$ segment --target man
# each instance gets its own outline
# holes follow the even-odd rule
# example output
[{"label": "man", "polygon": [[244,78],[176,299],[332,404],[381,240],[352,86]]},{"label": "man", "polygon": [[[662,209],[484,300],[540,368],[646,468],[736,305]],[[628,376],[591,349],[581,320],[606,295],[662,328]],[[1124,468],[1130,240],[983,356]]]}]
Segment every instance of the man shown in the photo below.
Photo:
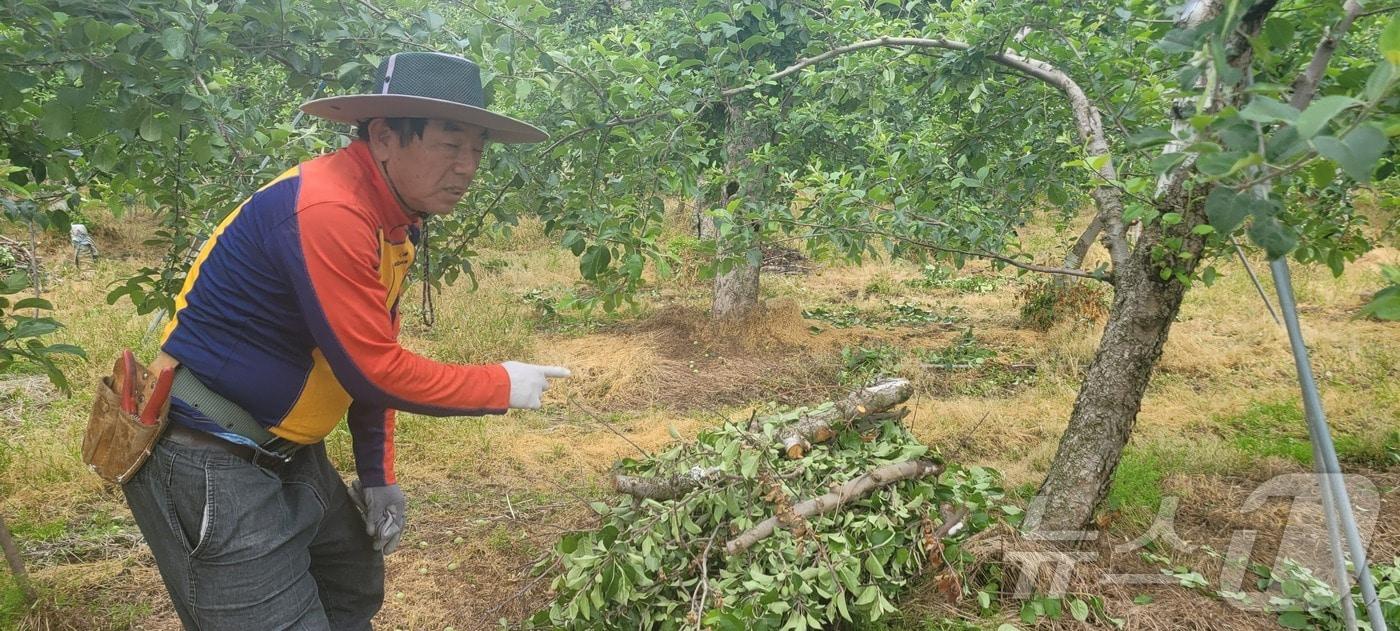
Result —
[{"label": "man", "polygon": [[[471,183],[487,142],[538,142],[548,136],[528,124],[485,110],[477,65],[458,56],[400,52],[381,64],[372,94],[320,99],[302,106],[307,113],[359,126],[350,146],[292,168],[255,193],[221,223],[194,260],[153,369],[176,366],[169,431],[124,491],[186,629],[367,629],[383,598],[383,555],[394,551],[404,524],[405,500],[394,474],[394,410],[440,416],[502,414],[509,408],[537,408],[550,379],[569,375],[564,368],[508,362],[498,365],[452,365],[434,362],[398,346],[399,304],[423,217],[451,212]],[[346,417],[359,478],[350,491],[330,464],[321,440]]]}]

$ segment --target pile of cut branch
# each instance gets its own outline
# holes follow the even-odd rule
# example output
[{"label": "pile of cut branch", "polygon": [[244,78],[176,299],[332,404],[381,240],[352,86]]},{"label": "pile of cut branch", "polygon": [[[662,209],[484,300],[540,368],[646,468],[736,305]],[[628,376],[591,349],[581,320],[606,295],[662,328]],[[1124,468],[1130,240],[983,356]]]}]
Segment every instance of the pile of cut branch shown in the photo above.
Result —
[{"label": "pile of cut branch", "polygon": [[862,389],[834,402],[726,424],[648,458],[620,462],[611,482],[621,497],[616,503],[594,502],[603,519],[596,530],[563,536],[547,566],[563,568],[552,584],[557,599],[532,619],[533,625],[579,629],[803,629],[872,622],[891,612],[899,593],[926,571],[946,571],[959,554],[952,542],[987,525],[1002,496],[994,473],[980,468],[964,469],[944,463],[900,423],[908,411],[899,407],[913,392],[907,380],[887,380]]}]

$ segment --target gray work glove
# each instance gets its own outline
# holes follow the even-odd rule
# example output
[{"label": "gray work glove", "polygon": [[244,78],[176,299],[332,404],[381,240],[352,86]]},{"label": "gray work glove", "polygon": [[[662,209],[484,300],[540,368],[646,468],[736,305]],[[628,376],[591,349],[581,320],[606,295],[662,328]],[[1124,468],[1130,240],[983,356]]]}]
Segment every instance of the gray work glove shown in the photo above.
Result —
[{"label": "gray work glove", "polygon": [[549,386],[549,378],[568,378],[571,373],[567,368],[555,366],[546,366],[507,361],[502,364],[510,378],[509,408],[522,409],[538,409],[541,405],[541,395]]},{"label": "gray work glove", "polygon": [[406,501],[405,496],[397,484],[377,487],[362,487],[358,479],[351,484],[350,495],[351,500],[364,515],[367,534],[373,538],[373,548],[387,555],[395,551],[399,543],[405,524],[405,513]]}]

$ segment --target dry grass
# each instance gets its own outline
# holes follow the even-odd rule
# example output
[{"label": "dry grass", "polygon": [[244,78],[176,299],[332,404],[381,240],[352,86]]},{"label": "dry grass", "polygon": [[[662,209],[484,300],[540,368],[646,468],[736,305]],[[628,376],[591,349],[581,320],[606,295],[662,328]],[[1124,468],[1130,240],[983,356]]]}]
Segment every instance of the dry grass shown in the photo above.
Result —
[{"label": "dry grass", "polygon": [[[908,264],[818,265],[811,274],[765,278],[769,309],[751,320],[727,327],[712,326],[705,315],[705,285],[688,277],[661,283],[634,315],[569,317],[567,328],[523,300],[530,289],[563,296],[576,282],[576,260],[551,246],[538,223],[524,222],[507,237],[496,232],[482,244],[481,289],[473,294],[462,283],[440,293],[435,327],[420,325],[417,287],[405,299],[405,345],[448,361],[493,362],[510,359],[567,365],[576,375],[548,392],[544,410],[501,417],[442,419],[403,415],[400,422],[399,475],[411,502],[407,548],[389,558],[389,598],[377,623],[387,629],[486,628],[498,617],[519,621],[547,598],[528,570],[564,528],[587,527],[590,517],[582,502],[607,497],[604,476],[617,459],[665,447],[675,434],[685,437],[767,402],[799,403],[823,399],[835,389],[842,347],[886,344],[908,351],[946,347],[968,328],[997,355],[981,370],[957,373],[927,369],[907,355],[895,365],[918,385],[909,422],[916,434],[954,460],[1000,468],[1010,489],[1034,487],[1050,462],[1100,333],[1093,325],[1064,324],[1041,333],[1020,326],[1016,296],[1020,281],[1005,272],[1000,287],[986,294],[910,287],[920,269]],[[1234,509],[1259,480],[1303,469],[1297,462],[1241,449],[1233,419],[1297,402],[1297,390],[1285,334],[1269,318],[1236,260],[1219,262],[1226,276],[1189,294],[1145,401],[1108,519],[1115,542],[1134,538],[1162,495],[1183,497],[1182,537],[1206,542],[1233,527],[1267,527],[1271,512],[1240,516]],[[38,607],[7,620],[22,629],[179,628],[147,552],[130,537],[135,532],[121,497],[84,472],[77,454],[89,399],[84,386],[69,400],[28,385],[0,396],[0,511],[16,530],[45,598]],[[1379,265],[1400,260],[1394,249],[1364,256],[1340,280],[1321,269],[1294,269],[1305,326],[1334,432],[1363,444],[1384,443],[1400,426],[1400,340],[1392,325],[1350,319],[1366,293],[1380,286]],[[128,304],[105,305],[108,284],[152,259],[136,243],[138,220],[89,222],[106,256],[93,270],[57,265],[56,315],[70,326],[53,340],[81,344],[95,359],[68,367],[75,384],[90,383],[124,345],[151,357],[154,341],[141,339],[149,319],[133,315]],[[1154,587],[1152,606],[1132,605],[1134,591],[1092,587],[1131,628],[1256,628],[1268,618],[1243,614],[1191,591]],[[965,319],[955,326],[921,325],[810,329],[800,311],[819,304],[877,310],[893,299],[942,313],[956,307]],[[1020,385],[969,391],[1014,363],[1032,366]],[[342,428],[327,440],[333,459],[344,472],[352,472],[348,434]],[[1050,248],[1072,235],[1033,225],[1021,239]],[[1394,518],[1378,530],[1376,553],[1394,552],[1400,539]],[[1386,490],[1387,515],[1396,516],[1394,471],[1376,471]],[[905,604],[906,615],[956,611],[934,607],[918,594]],[[66,242],[49,240],[45,260],[65,260]],[[976,262],[958,274],[994,274]]]}]

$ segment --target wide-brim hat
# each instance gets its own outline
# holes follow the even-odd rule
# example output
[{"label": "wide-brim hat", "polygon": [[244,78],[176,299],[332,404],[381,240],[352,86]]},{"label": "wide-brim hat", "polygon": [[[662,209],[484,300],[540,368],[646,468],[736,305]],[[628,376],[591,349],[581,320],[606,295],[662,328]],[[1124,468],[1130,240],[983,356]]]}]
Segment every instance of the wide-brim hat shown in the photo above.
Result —
[{"label": "wide-brim hat", "polygon": [[487,130],[487,138],[493,142],[513,144],[538,142],[549,138],[545,132],[525,122],[487,110],[477,64],[462,57],[439,53],[409,52],[390,55],[379,66],[374,85],[375,93],[329,97],[307,102],[300,107],[306,113],[333,121],[352,124],[375,118],[417,118],[440,119],[480,126]]}]

